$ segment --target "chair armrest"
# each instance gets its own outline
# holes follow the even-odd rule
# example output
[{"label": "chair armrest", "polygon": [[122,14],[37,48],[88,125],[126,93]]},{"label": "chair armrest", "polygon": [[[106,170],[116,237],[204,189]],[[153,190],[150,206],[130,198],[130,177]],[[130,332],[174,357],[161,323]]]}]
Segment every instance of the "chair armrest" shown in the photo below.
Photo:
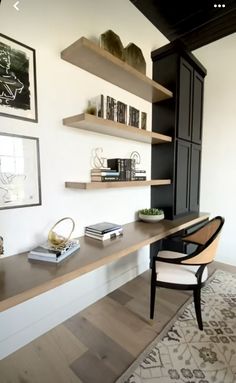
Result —
[{"label": "chair armrest", "polygon": [[182,262],[182,260],[186,260],[187,254],[186,256],[177,258],[171,258],[157,257],[159,256],[155,257],[155,261],[176,264],[181,264]]}]

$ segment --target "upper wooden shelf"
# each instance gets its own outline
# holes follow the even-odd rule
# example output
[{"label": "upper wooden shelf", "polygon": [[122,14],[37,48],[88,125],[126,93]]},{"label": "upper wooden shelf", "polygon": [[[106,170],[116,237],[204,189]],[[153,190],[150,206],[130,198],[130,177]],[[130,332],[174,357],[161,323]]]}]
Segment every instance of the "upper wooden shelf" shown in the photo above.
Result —
[{"label": "upper wooden shelf", "polygon": [[121,60],[117,58],[107,51],[84,37],[82,37],[60,53],[61,54],[61,58],[95,75],[150,102],[156,102],[173,97],[173,93],[161,85],[152,80],[129,65]]},{"label": "upper wooden shelf", "polygon": [[140,129],[120,123],[109,120],[104,119],[93,115],[87,114],[80,114],[74,116],[63,119],[63,123],[64,125],[98,133],[119,137],[136,141],[154,144],[159,144],[173,141],[171,137],[161,134]]},{"label": "upper wooden shelf", "polygon": [[65,182],[65,187],[67,188],[84,189],[88,190],[95,189],[99,189],[118,188],[131,187],[150,186],[167,185],[171,183],[171,179],[155,179],[157,180],[136,181],[127,181],[99,182],[80,182],[72,181]]}]

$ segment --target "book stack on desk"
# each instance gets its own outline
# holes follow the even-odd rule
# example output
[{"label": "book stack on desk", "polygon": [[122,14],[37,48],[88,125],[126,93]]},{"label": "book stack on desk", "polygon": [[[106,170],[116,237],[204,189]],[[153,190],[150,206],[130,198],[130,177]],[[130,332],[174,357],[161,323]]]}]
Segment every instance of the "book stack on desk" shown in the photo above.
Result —
[{"label": "book stack on desk", "polygon": [[72,240],[67,243],[62,249],[56,249],[52,247],[47,243],[46,243],[31,250],[28,255],[28,259],[38,260],[43,261],[58,263],[60,262],[77,251],[80,247],[80,245],[79,240],[75,239],[77,240]]},{"label": "book stack on desk", "polygon": [[86,236],[103,241],[106,240],[115,238],[119,236],[123,235],[123,227],[117,224],[106,222],[102,222],[100,223],[85,227],[85,236]]}]

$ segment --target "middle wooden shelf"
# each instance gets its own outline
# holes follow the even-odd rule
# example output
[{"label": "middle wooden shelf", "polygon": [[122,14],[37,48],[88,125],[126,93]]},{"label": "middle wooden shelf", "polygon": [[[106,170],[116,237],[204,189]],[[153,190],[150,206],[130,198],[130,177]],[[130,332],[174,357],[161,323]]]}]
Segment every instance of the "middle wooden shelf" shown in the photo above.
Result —
[{"label": "middle wooden shelf", "polygon": [[171,179],[155,179],[157,180],[136,181],[123,181],[101,182],[83,182],[69,181],[65,182],[65,188],[86,189],[86,190],[93,189],[99,189],[116,188],[133,187],[150,186],[154,186],[167,185],[171,183]]},{"label": "middle wooden shelf", "polygon": [[158,144],[171,142],[172,138],[169,136],[136,128],[131,126],[110,120],[101,118],[90,114],[83,113],[74,116],[62,119],[64,125],[84,130],[107,135],[114,136],[131,140],[141,142],[152,144]]}]

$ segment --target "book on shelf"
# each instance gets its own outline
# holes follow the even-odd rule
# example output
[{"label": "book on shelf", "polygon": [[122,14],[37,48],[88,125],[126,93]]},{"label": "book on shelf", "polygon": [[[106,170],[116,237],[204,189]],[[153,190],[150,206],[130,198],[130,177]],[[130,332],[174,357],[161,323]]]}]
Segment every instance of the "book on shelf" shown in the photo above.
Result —
[{"label": "book on shelf", "polygon": [[121,227],[120,229],[114,230],[110,232],[103,234],[96,233],[92,231],[88,230],[85,231],[85,236],[86,236],[103,241],[110,239],[112,239],[120,236],[123,235],[123,230]]},{"label": "book on shelf", "polygon": [[91,176],[91,181],[94,182],[107,182],[120,181],[119,176]]},{"label": "book on shelf", "polygon": [[119,172],[115,170],[111,170],[97,171],[92,169],[91,172],[91,176],[119,176]]},{"label": "book on shelf", "polygon": [[146,170],[141,169],[137,169],[135,168],[134,170],[135,174],[142,173],[146,173]]},{"label": "book on shelf", "polygon": [[134,176],[132,180],[135,181],[146,181],[146,176]]},{"label": "book on shelf", "polygon": [[107,162],[109,167],[111,167],[111,169],[118,171],[120,174],[119,178],[121,182],[122,181],[128,181],[132,180],[132,170],[133,170],[135,165],[135,161],[133,159],[129,158],[114,158],[112,159],[108,159]]},{"label": "book on shelf", "polygon": [[77,251],[80,247],[79,241],[68,248],[68,249],[62,252],[59,250],[60,251],[55,250],[54,252],[50,249],[46,249],[45,247],[41,246],[36,247],[36,248],[29,252],[28,257],[28,259],[37,260],[55,263],[59,263],[60,262]]},{"label": "book on shelf", "polygon": [[93,168],[91,169],[91,173],[95,172],[96,173],[104,172],[108,171],[112,171],[113,170],[109,167],[103,167],[101,168]]},{"label": "book on shelf", "polygon": [[100,234],[103,234],[108,233],[113,231],[122,229],[122,227],[121,225],[108,222],[103,222],[99,223],[88,226],[85,227],[85,231],[90,230],[88,231],[96,233]]}]

